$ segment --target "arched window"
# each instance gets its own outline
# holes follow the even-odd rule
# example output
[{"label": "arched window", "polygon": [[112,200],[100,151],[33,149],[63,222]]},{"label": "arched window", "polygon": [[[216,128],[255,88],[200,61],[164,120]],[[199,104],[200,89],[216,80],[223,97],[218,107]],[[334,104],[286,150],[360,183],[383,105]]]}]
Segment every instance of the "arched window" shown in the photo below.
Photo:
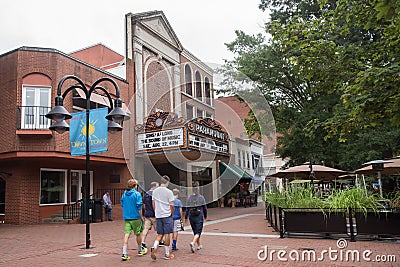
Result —
[{"label": "arched window", "polygon": [[207,76],[205,79],[205,92],[206,102],[207,104],[211,104],[211,97],[210,86],[210,82]]},{"label": "arched window", "polygon": [[196,98],[200,100],[202,100],[202,94],[201,81],[201,77],[199,71],[196,71],[195,77],[196,79]]},{"label": "arched window", "polygon": [[185,87],[186,93],[192,96],[192,75],[190,66],[187,64],[185,67]]},{"label": "arched window", "polygon": [[31,73],[23,78],[22,95],[21,115],[20,122],[21,122],[20,129],[47,129],[50,125],[50,121],[44,116],[49,112],[51,108],[51,82],[50,78],[43,74],[39,73]]}]

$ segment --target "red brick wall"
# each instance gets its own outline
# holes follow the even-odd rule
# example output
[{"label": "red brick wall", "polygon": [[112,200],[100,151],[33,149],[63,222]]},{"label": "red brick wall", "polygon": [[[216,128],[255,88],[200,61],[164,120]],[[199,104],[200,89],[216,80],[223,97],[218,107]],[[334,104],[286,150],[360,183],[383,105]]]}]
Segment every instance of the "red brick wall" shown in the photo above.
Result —
[{"label": "red brick wall", "polygon": [[6,176],[6,198],[5,223],[12,224],[34,224],[39,223],[39,210],[38,210],[40,183],[39,177],[40,173],[38,168],[35,164],[25,160],[26,161],[13,162],[8,165],[12,165],[12,176]]},{"label": "red brick wall", "polygon": [[[51,79],[52,95],[52,106],[54,106],[54,97],[56,96],[58,83],[64,75],[77,75],[86,85],[90,85],[99,78],[107,76],[106,74],[57,53],[18,50],[17,52],[1,57],[0,62],[2,69],[0,76],[0,89],[2,92],[1,104],[4,109],[4,116],[1,116],[0,121],[3,126],[0,130],[0,153],[17,150],[26,151],[56,151],[69,153],[69,137],[68,133],[60,134],[53,134],[53,137],[48,139],[29,136],[20,137],[15,134],[16,128],[16,106],[22,104],[22,88],[23,78],[32,73],[39,73],[47,76]],[[121,133],[113,135],[109,135],[109,152],[100,155],[104,156],[123,158],[122,143]],[[121,92],[121,97],[125,102],[129,103],[128,94],[128,82],[111,77],[118,85]],[[64,101],[64,105],[67,110],[72,111],[72,95],[70,92]],[[108,83],[101,83],[103,87],[108,88],[111,95],[115,95],[115,88]],[[73,82],[64,82],[62,93]]]},{"label": "red brick wall", "polygon": [[[212,83],[212,76],[210,75],[194,64],[190,64],[192,72],[192,82],[193,98],[188,97],[185,95],[182,96],[182,103],[185,116],[186,116],[186,107],[185,102],[195,107],[194,110],[194,117],[197,117],[197,109],[203,110],[203,116],[205,116],[205,111],[213,115],[214,115],[214,110],[208,105],[206,105],[205,101],[199,101],[195,99],[196,93],[196,88],[195,75],[196,71],[199,71],[201,75],[202,85],[202,93],[203,97],[205,96],[204,87],[204,83],[205,77],[209,77],[210,83]],[[181,63],[181,79],[182,83],[180,86],[182,92],[185,92],[185,64],[191,61],[186,58],[182,56],[180,57]],[[213,98],[213,92],[211,92],[209,97]]]},{"label": "red brick wall", "polygon": [[18,53],[12,53],[7,55],[0,57],[0,94],[1,92],[0,103],[1,108],[0,125],[3,127],[0,127],[0,153],[11,151],[15,150],[15,135],[17,95],[16,96],[17,80],[17,75],[18,71],[17,67],[18,57]]}]

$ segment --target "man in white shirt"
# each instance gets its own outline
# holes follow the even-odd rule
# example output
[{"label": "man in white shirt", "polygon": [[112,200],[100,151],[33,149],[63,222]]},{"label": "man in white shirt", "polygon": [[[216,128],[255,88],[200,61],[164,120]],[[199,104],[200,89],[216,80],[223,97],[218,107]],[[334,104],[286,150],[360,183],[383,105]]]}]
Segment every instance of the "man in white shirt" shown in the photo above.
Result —
[{"label": "man in white shirt", "polygon": [[105,211],[105,212],[107,215],[108,221],[112,221],[112,203],[110,197],[109,191],[107,190],[103,196],[103,203]]},{"label": "man in white shirt", "polygon": [[170,234],[173,233],[173,225],[174,203],[174,199],[173,192],[167,188],[170,180],[168,176],[164,175],[161,179],[161,183],[160,186],[153,190],[153,197],[152,202],[155,213],[156,221],[156,226],[157,236],[153,246],[151,249],[151,258],[156,261],[156,252],[158,247],[161,240],[164,240],[165,244],[165,254],[163,258],[166,260],[172,259],[175,256],[169,252],[170,238]]}]

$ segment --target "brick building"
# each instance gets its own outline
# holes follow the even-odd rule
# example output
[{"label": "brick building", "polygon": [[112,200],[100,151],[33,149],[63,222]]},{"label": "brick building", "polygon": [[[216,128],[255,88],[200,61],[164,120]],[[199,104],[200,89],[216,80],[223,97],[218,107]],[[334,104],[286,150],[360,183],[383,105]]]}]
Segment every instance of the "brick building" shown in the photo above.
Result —
[{"label": "brick building", "polygon": [[[64,204],[73,202],[82,198],[81,188],[85,180],[85,157],[71,157],[69,147],[69,133],[58,134],[48,130],[51,121],[44,117],[54,104],[54,98],[56,94],[58,82],[67,74],[72,74],[79,77],[89,86],[96,80],[102,77],[110,77],[117,83],[120,89],[122,99],[126,101],[131,93],[129,85],[126,80],[57,50],[53,49],[26,47],[21,47],[0,56],[0,89],[2,93],[1,104],[3,108],[0,121],[3,126],[0,130],[0,179],[1,195],[0,202],[5,203],[0,211],[6,223],[18,224],[39,223],[55,214],[61,212]],[[127,170],[120,140],[122,133],[109,136],[109,152],[91,156],[91,193],[100,188],[120,188],[125,180],[130,174]],[[82,110],[82,96],[77,92],[73,92],[64,98],[64,107],[71,112]],[[105,105],[94,99],[91,103],[91,109]],[[110,183],[110,176],[125,177],[116,183]],[[114,87],[109,87],[111,95],[115,96]],[[97,99],[101,99],[101,95],[96,95]]]},{"label": "brick building", "polygon": [[[204,186],[204,193],[210,202],[217,200],[221,195],[221,188],[217,181],[219,175],[218,160],[229,161],[230,153],[227,134],[221,125],[213,120],[215,112],[212,88],[213,71],[183,47],[162,11],[126,14],[126,56],[120,55],[100,43],[68,54],[54,49],[29,47],[22,47],[0,55],[0,88],[2,95],[0,101],[2,108],[0,136],[0,221],[12,224],[33,224],[47,222],[49,218],[61,213],[63,208],[82,199],[85,186],[85,156],[70,156],[69,133],[58,134],[49,130],[50,120],[44,117],[53,107],[59,81],[66,75],[76,75],[89,87],[101,77],[109,77],[118,84],[125,109],[131,112],[131,120],[124,122],[123,131],[109,136],[108,152],[91,155],[90,164],[90,191],[93,198],[101,197],[105,189],[113,189],[113,200],[116,205],[128,178],[135,176],[143,188],[147,189],[148,183],[164,174],[170,175],[175,187],[179,187],[187,195],[194,180]],[[73,90],[64,98],[64,107],[71,113],[85,109],[84,95],[78,90]],[[91,109],[108,106],[107,99],[99,92],[91,95]],[[115,89],[110,85],[102,84],[111,96],[115,98]],[[158,138],[148,137],[162,135],[167,142],[157,142]],[[122,216],[117,208],[115,217]]]}]

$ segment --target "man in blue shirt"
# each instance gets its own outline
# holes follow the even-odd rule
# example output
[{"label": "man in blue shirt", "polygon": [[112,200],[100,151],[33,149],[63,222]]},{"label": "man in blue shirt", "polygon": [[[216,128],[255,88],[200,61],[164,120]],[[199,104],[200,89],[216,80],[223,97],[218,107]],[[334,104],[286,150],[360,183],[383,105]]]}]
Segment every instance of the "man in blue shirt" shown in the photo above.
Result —
[{"label": "man in blue shirt", "polygon": [[138,255],[143,255],[147,253],[147,249],[141,245],[142,240],[141,235],[143,228],[142,203],[142,198],[141,194],[137,190],[138,181],[135,179],[128,180],[127,189],[124,193],[120,201],[122,208],[122,214],[125,221],[125,234],[123,244],[122,261],[128,260],[131,258],[127,255],[127,251],[128,241],[130,236],[132,232],[136,235],[136,239],[138,246]]},{"label": "man in blue shirt", "polygon": [[182,219],[182,205],[183,207],[181,200],[179,200],[179,190],[177,189],[173,189],[174,198],[174,213],[173,218],[174,222],[173,237],[172,249],[173,251],[177,251],[178,249],[176,245],[177,245],[178,231],[182,231],[183,230]]}]

